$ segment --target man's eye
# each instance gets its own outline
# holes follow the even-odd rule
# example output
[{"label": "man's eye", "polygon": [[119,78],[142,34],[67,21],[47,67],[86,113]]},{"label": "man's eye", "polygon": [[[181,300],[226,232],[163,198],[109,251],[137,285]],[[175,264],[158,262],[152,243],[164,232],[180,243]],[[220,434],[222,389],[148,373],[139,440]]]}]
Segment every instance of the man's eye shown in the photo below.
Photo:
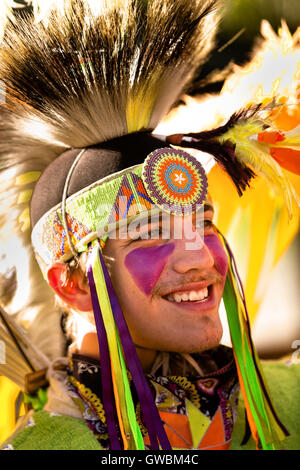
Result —
[{"label": "man's eye", "polygon": [[214,227],[214,225],[212,221],[213,220],[208,219],[207,218],[204,222],[205,227]]},{"label": "man's eye", "polygon": [[155,239],[160,239],[164,237],[165,235],[165,238],[170,238],[170,234],[165,233],[165,231],[163,231],[161,227],[160,228],[152,229],[148,231],[141,233],[130,234],[130,240],[131,242]]},{"label": "man's eye", "polygon": [[129,241],[132,242],[146,240],[148,240],[152,238],[152,233],[147,231],[140,233],[141,232],[133,233],[129,233]]},{"label": "man's eye", "polygon": [[211,219],[204,219],[206,220],[199,221],[196,225],[196,229],[213,228],[214,226],[214,225]]},{"label": "man's eye", "polygon": [[149,239],[149,235],[146,233],[142,234],[138,233],[134,234],[129,234],[129,239],[131,242],[134,241],[145,240]]},{"label": "man's eye", "polygon": [[162,229],[160,228],[156,228],[158,229],[151,230],[151,232],[149,234],[149,238],[155,238],[153,239],[161,238],[162,234]]}]

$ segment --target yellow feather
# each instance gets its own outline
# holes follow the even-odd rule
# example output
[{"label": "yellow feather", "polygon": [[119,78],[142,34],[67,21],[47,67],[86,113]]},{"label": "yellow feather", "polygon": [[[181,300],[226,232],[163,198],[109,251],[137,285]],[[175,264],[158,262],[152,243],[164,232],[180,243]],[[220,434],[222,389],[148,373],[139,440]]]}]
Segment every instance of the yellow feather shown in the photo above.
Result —
[{"label": "yellow feather", "polygon": [[16,178],[16,185],[26,185],[30,183],[34,182],[40,177],[41,173],[40,171],[33,171],[18,175]]},{"label": "yellow feather", "polygon": [[[239,122],[232,128],[218,139],[222,143],[229,140],[236,145],[235,155],[238,160],[252,167],[256,173],[265,178],[274,190],[278,193],[283,195],[290,219],[292,216],[292,201],[294,199],[300,208],[300,201],[290,181],[278,163],[270,156],[270,144],[258,142],[257,138],[257,134],[263,131],[266,121],[257,119],[257,116],[247,121]],[[289,143],[293,141],[299,145],[299,127],[297,132],[292,132],[288,139]],[[279,145],[282,146],[282,141]]]}]

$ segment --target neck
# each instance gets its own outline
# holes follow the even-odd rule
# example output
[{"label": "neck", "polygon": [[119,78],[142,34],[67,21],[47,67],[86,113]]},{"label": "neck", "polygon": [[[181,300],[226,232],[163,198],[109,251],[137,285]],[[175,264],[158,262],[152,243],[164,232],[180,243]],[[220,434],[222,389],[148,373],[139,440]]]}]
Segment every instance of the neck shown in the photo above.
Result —
[{"label": "neck", "polygon": [[149,349],[144,348],[137,345],[135,345],[136,351],[142,367],[145,373],[149,373],[151,370],[153,364],[157,355],[157,351]]},{"label": "neck", "polygon": [[[93,332],[88,332],[90,333],[85,334],[79,347],[77,353],[100,360],[99,347],[97,333]],[[136,351],[143,370],[146,374],[150,371],[155,359],[157,355],[157,351],[148,349],[135,345]]]}]

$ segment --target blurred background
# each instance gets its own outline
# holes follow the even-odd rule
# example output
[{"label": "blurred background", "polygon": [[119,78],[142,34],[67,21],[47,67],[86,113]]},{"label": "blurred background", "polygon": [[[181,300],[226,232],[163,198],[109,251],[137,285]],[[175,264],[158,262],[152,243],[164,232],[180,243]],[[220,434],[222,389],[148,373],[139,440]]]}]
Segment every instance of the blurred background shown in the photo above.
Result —
[{"label": "blurred background", "polygon": [[[292,35],[300,25],[300,9],[298,0],[224,0],[224,12],[216,39],[216,46],[208,60],[201,69],[198,82],[196,79],[192,93],[217,92],[221,90],[226,76],[232,69],[229,64],[234,63],[241,66],[247,63],[253,55],[253,52],[259,44],[262,37],[260,33],[262,20],[267,20],[276,33],[281,26],[281,21],[285,20]],[[207,84],[205,79],[201,80],[202,77],[208,77],[218,69],[220,72],[220,77]]]}]

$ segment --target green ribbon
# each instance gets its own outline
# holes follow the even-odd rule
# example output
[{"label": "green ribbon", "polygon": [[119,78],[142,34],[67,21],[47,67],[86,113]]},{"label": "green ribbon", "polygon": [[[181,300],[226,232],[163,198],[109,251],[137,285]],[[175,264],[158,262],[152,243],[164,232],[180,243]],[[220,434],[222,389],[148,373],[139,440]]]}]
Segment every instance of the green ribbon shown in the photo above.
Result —
[{"label": "green ribbon", "polygon": [[143,450],[144,446],[143,440],[140,429],[136,420],[134,405],[128,379],[123,352],[120,342],[117,328],[115,323],[107,290],[104,276],[100,260],[98,254],[99,244],[97,241],[93,243],[95,251],[93,261],[92,268],[97,294],[108,339],[109,351],[114,372],[120,401],[120,409],[126,434],[132,435],[136,449]]},{"label": "green ribbon", "polygon": [[35,411],[37,411],[42,410],[47,402],[47,390],[41,388],[37,391],[36,395],[32,396],[25,393],[24,394],[24,403],[26,404],[30,404]]}]

